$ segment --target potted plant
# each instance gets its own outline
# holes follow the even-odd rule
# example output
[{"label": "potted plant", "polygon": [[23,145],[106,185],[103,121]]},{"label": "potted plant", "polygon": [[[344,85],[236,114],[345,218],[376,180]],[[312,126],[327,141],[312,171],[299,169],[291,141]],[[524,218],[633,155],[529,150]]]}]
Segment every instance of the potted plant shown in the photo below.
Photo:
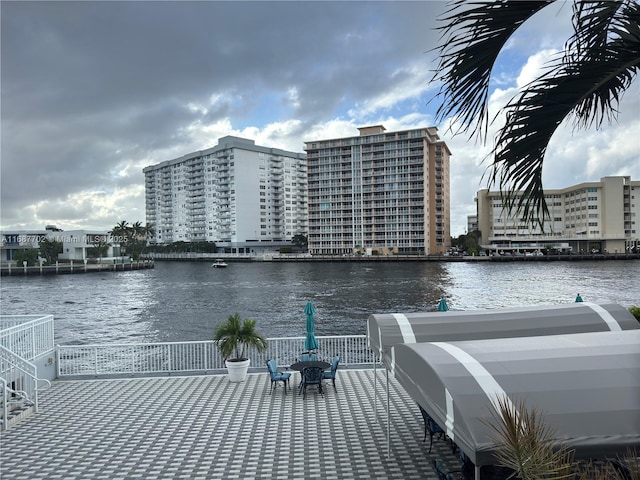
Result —
[{"label": "potted plant", "polygon": [[229,316],[226,321],[215,328],[213,339],[217,346],[225,361],[225,365],[228,371],[229,380],[233,382],[240,382],[244,381],[250,364],[250,360],[246,355],[247,348],[252,347],[256,348],[260,352],[267,350],[267,341],[256,329],[256,321],[249,319],[242,320],[238,312]]}]

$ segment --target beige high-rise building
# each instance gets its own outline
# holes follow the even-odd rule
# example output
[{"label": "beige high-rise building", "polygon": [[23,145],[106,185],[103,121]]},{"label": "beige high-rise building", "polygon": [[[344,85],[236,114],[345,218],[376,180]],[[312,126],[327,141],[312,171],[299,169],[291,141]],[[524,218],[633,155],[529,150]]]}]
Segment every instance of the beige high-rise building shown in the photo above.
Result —
[{"label": "beige high-rise building", "polygon": [[439,138],[435,127],[389,132],[381,125],[359,128],[359,136],[305,142],[307,157],[309,230],[308,237],[309,253],[317,255],[339,255],[359,253],[378,255],[409,254],[427,255],[445,252],[450,244],[450,205],[449,160],[451,153],[444,141]]},{"label": "beige high-rise building", "polygon": [[544,232],[540,227],[526,224],[519,216],[509,213],[504,206],[499,191],[479,190],[476,195],[478,227],[481,233],[481,243],[485,249],[527,251],[538,249],[551,249],[566,253],[570,252],[577,253],[595,250],[610,253],[630,251],[640,247],[640,230],[638,222],[640,218],[640,181],[632,181],[629,176],[602,177],[599,182],[586,182],[560,189],[545,190],[544,194],[549,210],[549,216],[544,219]]}]

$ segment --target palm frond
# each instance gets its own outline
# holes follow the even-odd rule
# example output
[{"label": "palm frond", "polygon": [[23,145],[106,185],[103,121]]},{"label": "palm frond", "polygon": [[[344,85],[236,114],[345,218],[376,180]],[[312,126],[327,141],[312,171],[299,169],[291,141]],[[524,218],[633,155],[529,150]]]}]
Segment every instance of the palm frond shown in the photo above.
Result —
[{"label": "palm frond", "polygon": [[610,32],[618,22],[623,21],[633,0],[601,1],[590,1],[576,1],[573,5],[573,22],[574,32],[565,45],[565,51],[571,55],[576,54],[580,56],[586,53],[591,55],[607,44]]},{"label": "palm frond", "polygon": [[499,465],[515,470],[517,477],[526,480],[533,480],[553,478],[557,480],[571,478],[571,470],[573,462],[573,451],[558,445],[553,430],[548,427],[535,408],[527,409],[525,402],[513,403],[506,397],[499,397],[497,401],[498,405],[498,411],[495,416],[496,423],[486,423],[492,432],[491,439],[496,445],[496,459]]},{"label": "palm frond", "polygon": [[[498,184],[501,191],[506,191],[506,203],[510,210],[517,209],[528,223],[537,223],[543,227],[542,221],[548,214],[548,208],[545,202],[542,181],[542,170],[545,153],[552,136],[565,118],[575,117],[577,125],[590,126],[594,121],[598,128],[605,117],[612,118],[615,114],[619,100],[634,78],[640,66],[640,28],[636,23],[635,28],[630,25],[625,36],[615,39],[605,47],[603,54],[576,58],[575,62],[567,63],[569,57],[550,66],[551,71],[540,76],[529,85],[505,107],[507,122],[498,133],[493,152],[492,172],[489,184]],[[518,189],[525,194],[516,197]]]},{"label": "palm frond", "polygon": [[[528,85],[506,105],[499,115],[506,114],[506,124],[498,131],[490,157],[489,186],[498,185],[511,215],[515,209],[527,223],[538,224],[544,231],[544,222],[549,216],[542,184],[542,171],[545,154],[552,136],[565,119],[574,119],[574,128],[601,127],[604,121],[613,122],[617,117],[619,101],[640,70],[640,3],[634,0],[575,0],[573,8],[573,33],[566,43],[563,54],[552,60],[544,74]],[[457,0],[441,20],[445,22],[439,48],[440,61],[432,80],[443,82],[436,97],[443,100],[436,113],[437,121],[453,115],[462,131],[485,138],[488,127],[487,108],[489,80],[494,62],[508,39],[521,24],[552,1],[489,1],[467,2]]]},{"label": "palm frond", "polygon": [[564,64],[569,65],[597,65],[597,71],[577,72],[586,75],[601,74],[594,76],[594,86],[576,106],[572,113],[575,118],[575,126],[585,128],[593,126],[599,128],[606,118],[610,124],[617,118],[617,107],[624,91],[629,87],[640,67],[640,4],[629,0],[621,2],[582,2],[578,4],[581,8],[574,14],[574,27],[576,32],[567,44]]},{"label": "palm frond", "polygon": [[485,138],[488,125],[488,114],[487,109],[489,81],[492,69],[497,57],[507,41],[516,29],[530,17],[554,0],[505,2],[485,1],[471,2],[460,0],[454,2],[442,19],[447,25],[438,29],[442,31],[440,44],[435,50],[439,52],[439,64],[431,80],[443,82],[436,97],[443,100],[436,113],[436,119],[441,120],[450,116],[456,116],[465,131],[471,130],[470,136],[478,135],[480,139]]}]

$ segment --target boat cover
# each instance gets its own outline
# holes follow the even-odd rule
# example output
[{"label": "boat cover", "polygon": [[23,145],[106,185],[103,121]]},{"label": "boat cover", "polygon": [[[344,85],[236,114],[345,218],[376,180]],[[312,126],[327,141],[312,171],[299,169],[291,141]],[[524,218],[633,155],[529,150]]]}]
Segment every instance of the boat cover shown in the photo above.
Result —
[{"label": "boat cover", "polygon": [[523,401],[528,408],[535,407],[561,442],[575,450],[576,458],[599,458],[625,456],[631,447],[640,452],[640,330],[582,333],[560,335],[451,342],[433,342],[396,345],[393,349],[391,372],[412,398],[425,409],[477,466],[495,464],[487,422],[495,422],[495,400],[500,396],[516,404]]},{"label": "boat cover", "polygon": [[369,316],[367,324],[368,345],[384,363],[389,367],[389,353],[392,346],[401,343],[416,343],[438,341],[476,340],[480,339],[533,336],[588,332],[640,329],[640,324],[626,308],[617,304],[598,304],[585,302],[551,306],[532,306],[521,308],[486,310],[382,314],[373,314]]}]

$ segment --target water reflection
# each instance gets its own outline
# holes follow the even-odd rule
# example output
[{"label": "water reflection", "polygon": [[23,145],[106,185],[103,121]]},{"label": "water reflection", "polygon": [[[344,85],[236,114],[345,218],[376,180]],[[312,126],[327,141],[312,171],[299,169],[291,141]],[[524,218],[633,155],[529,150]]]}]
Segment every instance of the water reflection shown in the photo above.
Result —
[{"label": "water reflection", "polygon": [[304,304],[311,299],[316,307],[316,335],[363,334],[366,330],[366,319],[372,313],[434,311],[440,298],[445,297],[451,308],[465,310],[573,302],[578,291],[586,301],[605,303],[612,302],[628,306],[640,303],[640,266],[638,262],[611,261],[607,262],[447,263],[232,263],[228,269],[213,269],[206,263],[157,263],[154,270],[34,277],[4,277],[0,288],[3,314],[53,314],[56,320],[56,343],[81,343],[179,341],[210,339],[214,326],[234,312],[259,321],[260,330],[267,336],[303,336],[305,332]]}]

